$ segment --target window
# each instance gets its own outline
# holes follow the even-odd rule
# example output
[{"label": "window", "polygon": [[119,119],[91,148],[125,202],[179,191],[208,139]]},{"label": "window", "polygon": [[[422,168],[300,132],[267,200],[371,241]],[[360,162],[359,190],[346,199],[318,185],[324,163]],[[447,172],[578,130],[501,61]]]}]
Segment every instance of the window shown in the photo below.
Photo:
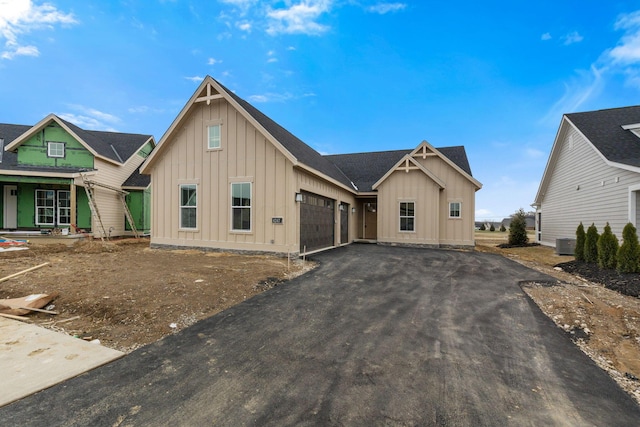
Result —
[{"label": "window", "polygon": [[449,218],[460,218],[461,216],[461,202],[450,202],[449,205]]},{"label": "window", "polygon": [[208,149],[217,149],[221,148],[221,125],[217,124],[218,125],[213,125],[207,126],[208,140]]},{"label": "window", "polygon": [[415,202],[400,202],[400,231],[415,231]]},{"label": "window", "polygon": [[184,184],[180,186],[180,228],[185,229],[197,229],[197,184]]},{"label": "window", "polygon": [[71,222],[71,195],[70,191],[62,190],[58,190],[57,194],[58,196],[58,225],[69,225]]},{"label": "window", "polygon": [[231,183],[232,203],[232,231],[251,231],[251,183]]},{"label": "window", "polygon": [[61,142],[47,142],[47,153],[48,157],[63,158],[65,157],[65,144]]},{"label": "window", "polygon": [[36,225],[54,225],[55,201],[55,190],[36,190]]}]

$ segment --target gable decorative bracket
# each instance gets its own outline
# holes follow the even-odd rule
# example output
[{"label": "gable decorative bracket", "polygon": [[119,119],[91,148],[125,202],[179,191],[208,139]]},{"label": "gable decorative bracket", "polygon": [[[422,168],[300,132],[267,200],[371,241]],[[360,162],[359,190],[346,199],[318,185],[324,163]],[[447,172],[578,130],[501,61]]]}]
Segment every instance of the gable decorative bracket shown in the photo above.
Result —
[{"label": "gable decorative bracket", "polygon": [[416,158],[421,157],[422,159],[426,159],[426,157],[430,157],[437,156],[437,154],[432,151],[428,149],[426,145],[422,145],[419,149],[419,150],[414,153],[412,156]]},{"label": "gable decorative bracket", "polygon": [[212,94],[212,86],[209,82],[206,86],[206,90],[207,94],[208,95],[196,98],[195,102],[202,102],[206,101],[207,105],[210,105],[211,101],[214,100],[223,98],[223,95],[222,95],[218,93],[217,92]]},{"label": "gable decorative bracket", "polygon": [[418,170],[419,168],[409,161],[409,158],[406,158],[403,163],[396,168],[396,170],[400,171],[404,171],[408,173],[412,170]]}]

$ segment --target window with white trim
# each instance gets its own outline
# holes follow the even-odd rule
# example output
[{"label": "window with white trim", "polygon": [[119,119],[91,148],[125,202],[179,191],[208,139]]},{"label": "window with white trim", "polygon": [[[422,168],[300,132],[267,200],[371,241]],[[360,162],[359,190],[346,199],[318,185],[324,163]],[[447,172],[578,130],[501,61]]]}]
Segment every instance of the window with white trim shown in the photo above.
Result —
[{"label": "window with white trim", "polygon": [[65,156],[65,143],[61,142],[57,142],[49,141],[47,143],[47,156],[49,157],[60,158],[64,158]]},{"label": "window with white trim", "polygon": [[221,149],[221,127],[220,123],[215,125],[211,125],[207,126],[208,144],[208,149],[212,150],[213,149]]},{"label": "window with white trim", "polygon": [[241,182],[239,183],[231,183],[232,211],[232,225],[231,229],[234,231],[251,231],[251,182]]},{"label": "window with white trim", "polygon": [[449,218],[461,218],[461,202],[450,202],[449,205]]},{"label": "window with white trim", "polygon": [[197,184],[180,184],[180,229],[197,229]]},{"label": "window with white trim", "polygon": [[54,225],[55,205],[55,190],[42,190],[38,189],[35,191],[36,203],[36,225]]},{"label": "window with white trim", "polygon": [[415,202],[400,202],[399,207],[399,217],[400,231],[415,231]]}]

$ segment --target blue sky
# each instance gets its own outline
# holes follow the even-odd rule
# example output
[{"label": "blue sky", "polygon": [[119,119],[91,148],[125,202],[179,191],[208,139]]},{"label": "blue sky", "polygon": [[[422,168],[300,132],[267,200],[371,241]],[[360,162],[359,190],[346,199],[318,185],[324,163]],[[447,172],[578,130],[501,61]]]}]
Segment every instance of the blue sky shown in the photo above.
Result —
[{"label": "blue sky", "polygon": [[465,145],[474,176],[485,185],[476,195],[476,219],[501,219],[521,208],[530,209],[563,113],[636,105],[640,95],[640,2],[574,0],[525,2],[489,1],[281,0],[138,1],[58,0],[46,1],[0,0],[0,122],[31,125],[52,112],[87,129],[153,134],[158,142],[204,76],[211,75],[323,154],[415,148],[424,139],[436,147]]}]

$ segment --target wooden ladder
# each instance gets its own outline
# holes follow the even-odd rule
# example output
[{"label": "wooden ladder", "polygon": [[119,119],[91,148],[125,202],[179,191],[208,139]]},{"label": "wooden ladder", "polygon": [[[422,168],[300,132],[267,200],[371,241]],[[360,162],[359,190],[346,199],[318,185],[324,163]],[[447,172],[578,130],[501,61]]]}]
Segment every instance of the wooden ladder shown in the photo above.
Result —
[{"label": "wooden ladder", "polygon": [[108,241],[110,237],[105,228],[101,218],[95,198],[94,190],[96,186],[112,190],[117,193],[122,204],[126,219],[127,219],[136,238],[139,238],[139,234],[136,227],[131,213],[126,202],[126,197],[129,193],[119,188],[89,180],[85,174],[82,174],[84,187],[88,198],[93,218],[95,219],[102,233],[101,238],[104,241],[105,236]]}]

